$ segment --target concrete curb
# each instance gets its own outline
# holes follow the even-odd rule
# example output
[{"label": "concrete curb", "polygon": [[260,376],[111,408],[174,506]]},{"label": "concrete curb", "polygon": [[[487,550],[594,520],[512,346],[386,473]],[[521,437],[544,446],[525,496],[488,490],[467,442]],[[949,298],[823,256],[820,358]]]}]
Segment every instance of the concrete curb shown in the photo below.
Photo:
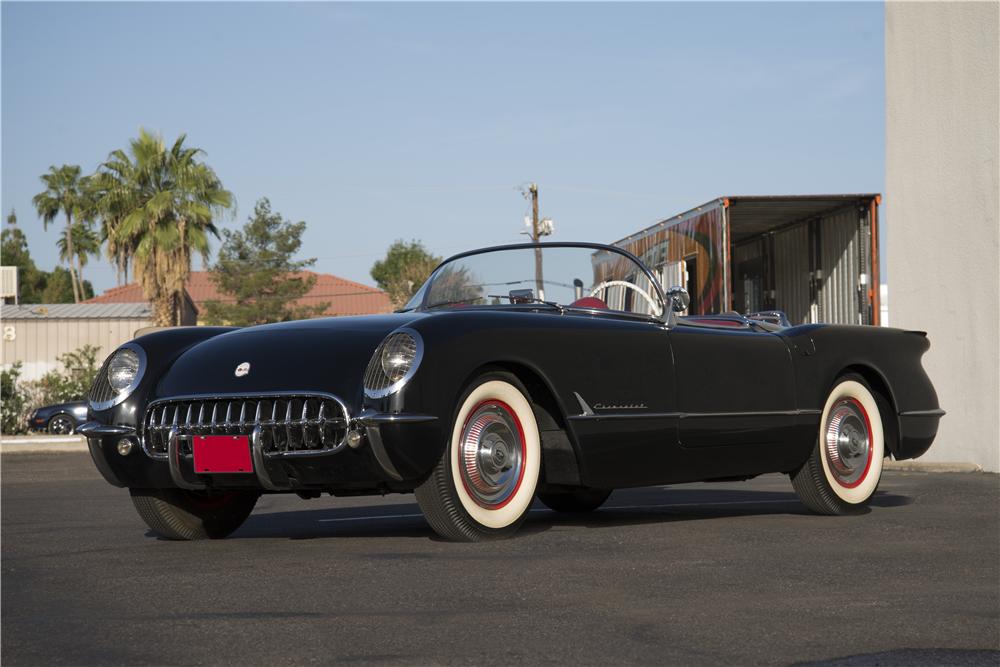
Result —
[{"label": "concrete curb", "polygon": [[973,463],[955,462],[928,462],[908,461],[886,461],[883,466],[884,470],[907,472],[944,473],[980,473],[984,471],[981,466]]},{"label": "concrete curb", "polygon": [[36,453],[87,452],[88,448],[85,437],[79,436],[27,436],[25,437],[8,437],[0,440],[0,454]]}]

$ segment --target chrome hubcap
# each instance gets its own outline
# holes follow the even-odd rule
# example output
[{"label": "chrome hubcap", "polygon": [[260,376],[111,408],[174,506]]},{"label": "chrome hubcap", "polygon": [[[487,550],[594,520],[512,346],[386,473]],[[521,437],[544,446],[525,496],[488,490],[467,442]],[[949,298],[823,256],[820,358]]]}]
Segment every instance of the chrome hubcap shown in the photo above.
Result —
[{"label": "chrome hubcap", "polygon": [[829,413],[825,430],[825,452],[828,466],[838,482],[845,486],[853,486],[860,482],[868,470],[871,454],[871,443],[870,426],[867,415],[861,405],[853,399],[846,399],[835,404]]},{"label": "chrome hubcap", "polygon": [[478,406],[467,419],[461,435],[459,464],[464,485],[477,504],[488,509],[497,509],[507,503],[519,487],[523,474],[524,455],[521,428],[517,418],[505,404],[495,401],[488,401]]},{"label": "chrome hubcap", "polygon": [[68,434],[72,430],[72,426],[69,420],[64,417],[57,417],[50,423],[49,431],[55,434]]}]

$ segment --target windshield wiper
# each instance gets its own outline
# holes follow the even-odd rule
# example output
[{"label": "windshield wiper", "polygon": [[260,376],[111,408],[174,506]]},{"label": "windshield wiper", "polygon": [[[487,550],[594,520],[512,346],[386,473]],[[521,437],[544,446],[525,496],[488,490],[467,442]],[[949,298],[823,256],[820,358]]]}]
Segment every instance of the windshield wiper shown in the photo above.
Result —
[{"label": "windshield wiper", "polygon": [[561,305],[555,302],[539,299],[535,297],[502,295],[487,295],[487,298],[505,299],[509,299],[511,304],[522,303],[534,303],[546,305],[557,310],[563,315],[565,312],[565,308]]}]

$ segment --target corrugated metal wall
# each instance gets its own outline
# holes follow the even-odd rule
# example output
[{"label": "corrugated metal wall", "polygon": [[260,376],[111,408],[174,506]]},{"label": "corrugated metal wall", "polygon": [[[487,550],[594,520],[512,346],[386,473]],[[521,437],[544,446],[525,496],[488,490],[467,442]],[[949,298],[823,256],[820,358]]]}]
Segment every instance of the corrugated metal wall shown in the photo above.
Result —
[{"label": "corrugated metal wall", "polygon": [[820,262],[823,272],[819,293],[819,321],[856,324],[862,324],[858,294],[860,260],[858,255],[860,247],[859,232],[860,213],[855,206],[850,206],[823,217],[820,226]]},{"label": "corrugated metal wall", "polygon": [[802,324],[810,321],[810,305],[809,232],[808,224],[803,223],[774,234],[775,307],[785,312],[792,324]]},{"label": "corrugated metal wall", "polygon": [[732,308],[741,313],[747,313],[764,310],[764,295],[763,276],[754,274],[748,276],[741,268],[750,265],[756,260],[763,259],[763,249],[760,238],[748,242],[744,242],[734,246],[732,252],[732,265],[733,295]]},{"label": "corrugated metal wall", "polygon": [[[3,322],[4,335],[1,364],[6,368],[18,361],[22,362],[22,379],[35,381],[49,371],[59,369],[58,356],[74,351],[88,344],[99,347],[98,358],[99,363],[118,346],[132,339],[137,330],[152,325],[149,319],[8,319]],[[13,340],[7,340],[9,327],[13,328]]]}]

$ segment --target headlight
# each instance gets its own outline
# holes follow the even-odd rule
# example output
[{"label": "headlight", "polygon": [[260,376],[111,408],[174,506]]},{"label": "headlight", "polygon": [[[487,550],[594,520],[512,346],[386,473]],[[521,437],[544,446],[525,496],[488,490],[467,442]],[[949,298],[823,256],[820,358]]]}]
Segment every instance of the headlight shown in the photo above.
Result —
[{"label": "headlight", "polygon": [[391,382],[396,382],[402,379],[412,366],[416,356],[416,343],[412,337],[404,333],[392,337],[383,348],[380,357],[382,370]]},{"label": "headlight", "polygon": [[399,390],[415,372],[421,360],[423,345],[419,335],[414,331],[407,330],[393,333],[386,337],[376,350],[365,372],[364,387],[366,395],[372,398],[381,398]]},{"label": "headlight", "polygon": [[136,389],[146,370],[146,352],[136,343],[127,343],[111,354],[95,378],[88,394],[89,407],[96,410],[102,410],[123,402]]},{"label": "headlight", "polygon": [[107,372],[109,384],[116,393],[120,393],[128,389],[137,377],[139,369],[139,357],[133,350],[126,348],[116,352],[109,363]]}]

